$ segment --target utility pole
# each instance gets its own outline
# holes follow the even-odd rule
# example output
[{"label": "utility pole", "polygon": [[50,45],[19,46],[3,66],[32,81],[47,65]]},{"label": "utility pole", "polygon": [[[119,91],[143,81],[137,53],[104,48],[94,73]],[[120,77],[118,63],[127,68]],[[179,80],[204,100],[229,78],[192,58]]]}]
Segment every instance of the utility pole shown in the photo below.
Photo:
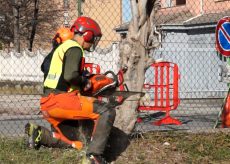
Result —
[{"label": "utility pole", "polygon": [[78,2],[77,1],[78,5],[78,16],[81,16],[83,14],[82,11],[82,0],[77,0]]}]

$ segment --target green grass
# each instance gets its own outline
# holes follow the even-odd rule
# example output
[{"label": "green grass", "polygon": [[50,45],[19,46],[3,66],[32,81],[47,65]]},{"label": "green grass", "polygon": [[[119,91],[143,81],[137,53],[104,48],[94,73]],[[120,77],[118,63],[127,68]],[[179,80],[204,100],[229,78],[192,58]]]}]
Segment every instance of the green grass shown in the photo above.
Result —
[{"label": "green grass", "polygon": [[[145,134],[143,138],[136,138],[132,139],[126,151],[121,154],[115,162],[117,164],[162,164],[166,163],[168,164],[172,164],[176,163],[181,164],[186,163],[195,163],[199,164],[208,163],[217,163],[215,164],[224,163],[229,163],[230,159],[230,134],[226,133],[195,134],[187,133],[174,133],[151,133]],[[23,139],[14,139],[16,140],[2,138],[0,141],[0,163],[64,163],[80,163],[81,155],[80,157],[80,152],[74,149],[69,149],[47,148],[43,147],[39,150],[33,150],[26,148]],[[164,144],[167,142],[169,144]]]},{"label": "green grass", "polygon": [[195,159],[197,160],[195,160],[197,163],[202,162],[214,162],[216,161],[217,163],[221,161],[230,161],[230,135],[228,134],[208,134],[204,135],[195,135],[190,142],[185,141],[187,140],[182,140],[182,142],[178,143],[178,147],[182,150],[189,155],[187,161]]},{"label": "green grass", "polygon": [[48,148],[42,147],[42,148],[38,150],[34,150],[30,149],[25,146],[24,139],[18,139],[14,140],[10,139],[2,139],[0,142],[0,163],[29,163],[37,163],[41,164],[52,163],[58,163],[63,164],[70,163],[79,163],[80,155],[79,151],[78,151],[74,149],[68,149]]}]

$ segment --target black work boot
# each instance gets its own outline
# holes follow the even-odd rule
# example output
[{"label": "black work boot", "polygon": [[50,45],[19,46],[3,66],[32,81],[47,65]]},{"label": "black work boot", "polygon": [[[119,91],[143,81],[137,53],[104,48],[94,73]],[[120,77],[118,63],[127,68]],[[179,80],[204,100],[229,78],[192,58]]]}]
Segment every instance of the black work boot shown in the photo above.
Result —
[{"label": "black work boot", "polygon": [[86,159],[81,163],[83,164],[110,164],[100,155],[96,155],[88,154],[90,155],[86,155]]},{"label": "black work boot", "polygon": [[25,133],[28,135],[29,139],[28,137],[28,142],[27,144],[29,148],[39,149],[41,145],[41,136],[42,134],[41,127],[37,125],[31,123],[27,123],[25,126]]}]

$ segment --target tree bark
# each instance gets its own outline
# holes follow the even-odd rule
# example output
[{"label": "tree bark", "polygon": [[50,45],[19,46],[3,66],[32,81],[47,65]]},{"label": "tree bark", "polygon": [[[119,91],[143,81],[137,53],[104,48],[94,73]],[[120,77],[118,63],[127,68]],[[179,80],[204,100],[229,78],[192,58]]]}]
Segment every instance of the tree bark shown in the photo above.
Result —
[{"label": "tree bark", "polygon": [[[144,0],[140,1],[134,0],[130,0],[131,4],[132,14],[132,19],[130,23],[127,38],[126,40],[123,40],[120,46],[121,58],[122,59],[121,64],[123,66],[127,66],[128,68],[127,72],[124,75],[124,80],[130,91],[142,91],[145,78],[145,71],[148,67],[154,60],[149,56],[149,48],[153,43],[151,42],[157,38],[154,32],[155,26],[154,17],[156,10],[155,11],[156,4],[158,4],[160,0]],[[115,126],[123,130],[127,134],[131,134],[135,126],[136,120],[138,115],[137,110],[139,103],[140,95],[134,95],[129,98],[118,108],[115,122]],[[151,48],[157,48],[152,46]]]},{"label": "tree bark", "polygon": [[37,24],[38,18],[39,4],[39,0],[34,0],[34,16],[32,22],[32,28],[30,37],[29,42],[29,51],[32,51],[34,38],[35,37]]},{"label": "tree bark", "polygon": [[13,22],[14,28],[13,32],[14,30],[14,45],[15,49],[19,54],[20,52],[20,29],[19,31],[20,27],[19,21],[20,17],[20,6],[18,0],[14,0],[13,7],[13,13],[14,17]]}]

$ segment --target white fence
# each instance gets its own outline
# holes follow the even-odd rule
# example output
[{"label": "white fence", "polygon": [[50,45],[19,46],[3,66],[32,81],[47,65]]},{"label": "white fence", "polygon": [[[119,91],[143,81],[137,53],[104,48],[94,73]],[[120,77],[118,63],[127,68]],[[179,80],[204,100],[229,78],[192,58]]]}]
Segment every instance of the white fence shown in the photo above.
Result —
[{"label": "white fence", "polygon": [[[165,60],[173,62],[178,64],[180,73],[179,90],[181,98],[190,98],[197,97],[201,98],[212,97],[224,97],[228,88],[226,84],[218,81],[218,73],[219,65],[223,64],[214,53],[215,53],[215,49],[208,49],[207,52],[202,49],[198,51],[197,49],[189,49],[189,48],[185,51],[176,51],[172,53],[171,51],[162,51],[162,49],[157,50],[153,53],[156,58],[163,57]],[[40,68],[42,62],[44,58],[48,53],[43,51],[32,52],[24,51],[20,54],[13,52],[7,53],[0,50],[0,81],[7,81],[34,82],[43,82],[43,74]],[[120,67],[119,58],[119,44],[114,44],[106,49],[98,49],[92,53],[86,53],[86,62],[98,64],[100,65],[102,73],[109,70],[113,70],[116,74]],[[146,74],[146,80],[150,81],[154,79],[153,74],[149,69]]]},{"label": "white fence", "polygon": [[[40,67],[42,62],[44,58],[48,53],[48,50],[47,52],[43,51],[30,52],[25,50],[21,53],[0,51],[0,81],[16,81],[29,82],[42,82],[43,80],[43,74],[41,71]],[[108,70],[112,70],[117,73],[119,66],[119,53],[118,44],[113,44],[112,46],[107,49],[97,49],[95,52],[91,53],[86,53],[86,62],[90,62],[101,65],[101,72],[104,72]]]}]

